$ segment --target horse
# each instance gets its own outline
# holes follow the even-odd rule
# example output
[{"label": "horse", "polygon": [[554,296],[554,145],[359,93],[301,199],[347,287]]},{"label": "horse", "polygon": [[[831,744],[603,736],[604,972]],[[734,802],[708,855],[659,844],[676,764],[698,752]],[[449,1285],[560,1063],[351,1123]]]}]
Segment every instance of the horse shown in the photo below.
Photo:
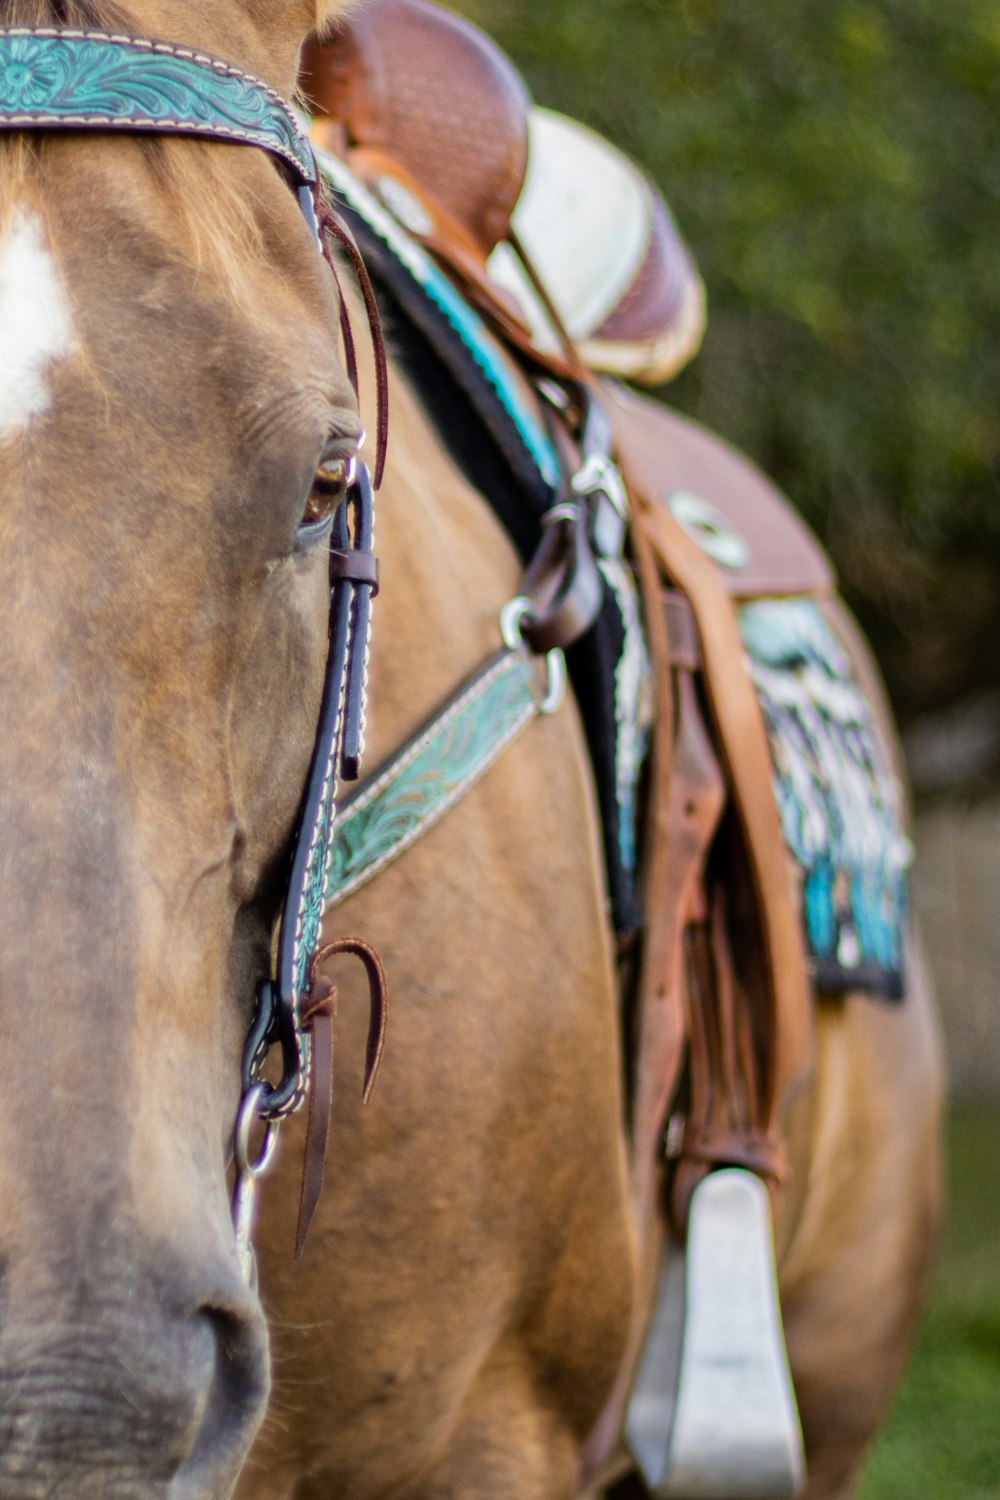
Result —
[{"label": "horse", "polygon": [[[287,1121],[256,1229],[259,1290],[241,1274],[226,1176],[256,985],[264,977],[323,693],[329,615],[323,475],[358,450],[362,421],[340,349],[340,299],[286,178],[264,152],[226,143],[99,134],[0,138],[0,573],[3,579],[2,890],[7,919],[0,948],[0,1266],[0,1495],[13,1500],[63,1493],[137,1500],[375,1500],[555,1500],[580,1494],[581,1459],[650,1300],[651,1245],[632,1211],[618,983],[586,744],[574,704],[532,725],[477,786],[408,854],[334,912],[336,931],[361,933],[381,951],[392,985],[390,1041],[375,1099],[362,1107],[363,994],[340,975],[330,1177],[301,1261],[291,1259],[306,1118]],[[937,1223],[940,1066],[931,1001],[914,944],[901,1007],[816,995],[816,1074],[785,1120],[793,1166],[776,1225],[785,1326],[809,1459],[809,1500],[847,1500],[898,1378],[915,1325]],[[382,577],[371,667],[369,753],[376,764],[415,729],[497,645],[497,613],[519,588],[520,566],[509,539],[441,441],[405,376],[390,367],[393,420],[377,525]],[[5,0],[2,23],[155,37],[228,59],[290,97],[305,34],[341,15],[338,0]],[[24,52],[18,86],[31,93],[31,56]]]}]

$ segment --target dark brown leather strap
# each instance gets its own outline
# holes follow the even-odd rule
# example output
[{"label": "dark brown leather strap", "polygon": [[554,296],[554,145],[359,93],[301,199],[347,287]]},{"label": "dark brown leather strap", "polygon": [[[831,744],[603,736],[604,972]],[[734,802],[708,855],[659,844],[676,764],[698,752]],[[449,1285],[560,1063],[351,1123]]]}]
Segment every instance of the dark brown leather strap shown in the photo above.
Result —
[{"label": "dark brown leather strap", "polygon": [[604,585],[588,535],[589,514],[581,505],[575,514],[548,527],[523,581],[522,592],[531,602],[533,612],[524,621],[523,634],[534,652],[543,653],[556,649],[565,649],[581,638],[597,619],[603,601]]},{"label": "dark brown leather strap", "polygon": [[[375,293],[361,253],[351,233],[330,205],[321,198],[319,206],[319,220],[325,234],[332,235],[346,252],[351,262],[363,297],[373,345],[377,400],[377,425],[376,450],[373,479],[374,487],[378,489],[383,476],[387,451],[389,419],[389,384],[387,354]],[[346,313],[346,306],[341,293],[341,319],[349,368],[353,366],[355,384],[357,371],[353,336]],[[324,248],[331,266],[336,268],[324,237]]]},{"label": "dark brown leather strap", "polygon": [[379,593],[379,562],[376,555],[363,549],[359,549],[348,552],[332,548],[329,554],[330,572],[332,578],[343,579],[367,585],[371,588],[372,599]]},{"label": "dark brown leather strap", "polygon": [[318,950],[312,965],[312,983],[302,1011],[301,1029],[311,1037],[311,1070],[305,1152],[295,1250],[296,1261],[302,1255],[312,1221],[322,1193],[333,1097],[334,1025],[337,1006],[337,989],[319,970],[328,960],[345,954],[358,958],[364,965],[368,979],[371,1010],[362,1103],[367,1103],[372,1095],[384,1051],[387,1019],[387,982],[384,968],[377,952],[361,938],[352,937],[335,940]]}]

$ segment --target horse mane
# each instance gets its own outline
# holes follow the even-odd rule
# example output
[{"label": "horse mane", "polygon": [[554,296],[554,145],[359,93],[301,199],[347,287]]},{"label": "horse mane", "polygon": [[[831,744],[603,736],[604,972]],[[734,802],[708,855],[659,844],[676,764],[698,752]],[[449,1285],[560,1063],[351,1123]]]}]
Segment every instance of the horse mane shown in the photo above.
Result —
[{"label": "horse mane", "polygon": [[[243,185],[233,178],[230,153],[205,140],[150,137],[136,138],[164,198],[165,218],[174,213],[178,249],[193,250],[197,268],[210,261],[237,293],[244,278],[249,258],[256,261],[263,255],[263,241],[252,201],[248,201]],[[134,14],[115,0],[0,0],[0,23],[6,26],[66,26],[99,31],[143,34]],[[8,209],[17,201],[11,189],[35,181],[44,186],[53,146],[65,137],[27,132],[0,138],[0,230]]]}]

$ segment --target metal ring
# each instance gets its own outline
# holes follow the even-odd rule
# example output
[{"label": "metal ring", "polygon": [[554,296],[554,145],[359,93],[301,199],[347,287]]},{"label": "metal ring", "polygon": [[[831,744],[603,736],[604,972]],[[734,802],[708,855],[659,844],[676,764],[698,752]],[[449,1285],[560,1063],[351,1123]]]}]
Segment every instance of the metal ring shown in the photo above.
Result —
[{"label": "metal ring", "polygon": [[267,1120],[262,1145],[255,1162],[250,1160],[250,1134],[255,1121],[262,1119],[261,1107],[269,1092],[269,1085],[260,1081],[246,1095],[241,1106],[237,1121],[234,1143],[234,1156],[237,1175],[255,1180],[263,1175],[270,1163],[274,1153],[280,1121],[272,1119]]},{"label": "metal ring", "polygon": [[[547,673],[545,693],[538,703],[538,713],[547,716],[554,714],[561,706],[565,698],[567,683],[567,672],[563,650],[557,648],[548,652],[545,657]],[[536,619],[535,609],[531,601],[525,596],[514,596],[503,608],[500,615],[500,632],[505,645],[512,651],[525,648],[522,627],[525,619]]]},{"label": "metal ring", "polygon": [[565,522],[574,523],[578,521],[581,513],[580,501],[567,501],[556,505],[546,512],[541,518],[541,525],[544,530],[558,523]]},{"label": "metal ring", "polygon": [[504,605],[499,618],[501,636],[505,645],[511,650],[519,650],[524,644],[522,628],[524,620],[534,618],[534,607],[529,599],[524,596],[515,596]]},{"label": "metal ring", "polygon": [[564,654],[561,649],[554,649],[547,653],[546,659],[547,675],[546,693],[538,705],[539,714],[547,716],[554,714],[561,706],[565,698],[567,685],[567,671]]}]

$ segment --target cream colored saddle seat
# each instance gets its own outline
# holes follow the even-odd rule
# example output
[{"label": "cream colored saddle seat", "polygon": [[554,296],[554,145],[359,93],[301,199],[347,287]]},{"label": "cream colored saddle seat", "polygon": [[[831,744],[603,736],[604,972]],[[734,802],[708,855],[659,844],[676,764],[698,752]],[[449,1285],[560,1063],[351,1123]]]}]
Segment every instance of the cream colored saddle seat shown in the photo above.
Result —
[{"label": "cream colored saddle seat", "polygon": [[[698,352],[704,332],[706,309],[703,285],[662,197],[648,177],[624,154],[586,126],[553,111],[533,106],[529,113],[529,154],[524,186],[512,216],[512,230],[587,364],[594,369],[653,384],[669,380]],[[540,347],[557,347],[551,317],[513,245],[503,241],[493,252],[488,262],[490,277],[517,302]]]}]

